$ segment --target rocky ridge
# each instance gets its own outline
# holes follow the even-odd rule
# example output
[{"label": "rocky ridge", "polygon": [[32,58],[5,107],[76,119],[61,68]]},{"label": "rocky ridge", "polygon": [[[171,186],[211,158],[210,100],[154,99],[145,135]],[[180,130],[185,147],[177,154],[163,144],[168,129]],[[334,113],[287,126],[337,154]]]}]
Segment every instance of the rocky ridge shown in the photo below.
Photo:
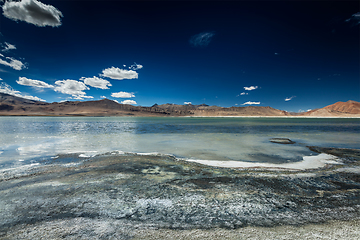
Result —
[{"label": "rocky ridge", "polygon": [[205,104],[197,105],[187,104],[189,105],[180,105],[167,103],[161,105],[155,104],[150,107],[136,106],[125,104],[120,104],[115,101],[105,99],[94,101],[72,101],[48,103],[39,101],[30,100],[2,93],[0,93],[0,116],[188,116],[201,117],[238,116],[277,116],[281,117],[292,116],[329,117],[360,117],[360,102],[350,101],[345,103],[339,102],[320,109],[313,110],[305,113],[299,114],[291,113],[269,107],[252,106],[242,107],[229,107],[229,108],[214,106],[210,106]]}]

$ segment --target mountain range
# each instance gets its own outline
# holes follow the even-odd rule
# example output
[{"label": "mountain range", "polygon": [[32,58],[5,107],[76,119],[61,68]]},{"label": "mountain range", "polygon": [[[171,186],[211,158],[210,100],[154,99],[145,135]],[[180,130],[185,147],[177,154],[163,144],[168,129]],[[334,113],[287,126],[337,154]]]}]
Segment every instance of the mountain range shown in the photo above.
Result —
[{"label": "mountain range", "polygon": [[94,101],[70,101],[49,103],[38,101],[30,100],[3,93],[0,93],[0,116],[199,116],[256,116],[291,116],[324,117],[360,117],[360,103],[355,101],[342,102],[338,102],[320,109],[313,110],[303,113],[292,113],[268,107],[253,106],[241,107],[229,107],[229,108],[214,106],[209,106],[205,104],[197,105],[188,104],[188,105],[165,104],[159,105],[156,104],[150,107],[134,106],[126,104],[120,104],[115,101],[105,99]]}]

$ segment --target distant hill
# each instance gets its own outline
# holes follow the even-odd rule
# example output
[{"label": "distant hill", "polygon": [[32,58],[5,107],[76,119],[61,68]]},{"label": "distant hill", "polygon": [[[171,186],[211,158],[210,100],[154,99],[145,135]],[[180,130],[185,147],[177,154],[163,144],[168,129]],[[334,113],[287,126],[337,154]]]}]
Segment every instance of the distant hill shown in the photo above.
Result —
[{"label": "distant hill", "polygon": [[268,107],[251,106],[243,107],[233,107],[227,108],[215,106],[209,106],[205,104],[197,105],[188,104],[188,105],[165,104],[159,105],[156,104],[150,107],[134,106],[126,104],[120,104],[114,101],[108,99],[104,99],[95,101],[72,101],[48,103],[44,102],[30,100],[2,93],[0,93],[0,116],[199,116],[255,116],[313,116],[360,116],[360,103],[352,101],[348,101],[344,106],[339,103],[334,104],[321,109],[311,111],[301,114],[296,114]]},{"label": "distant hill", "polygon": [[350,100],[346,102],[338,102],[323,108],[312,110],[308,112],[301,114],[304,116],[325,117],[349,117],[356,116],[360,117],[360,103],[355,101]]}]

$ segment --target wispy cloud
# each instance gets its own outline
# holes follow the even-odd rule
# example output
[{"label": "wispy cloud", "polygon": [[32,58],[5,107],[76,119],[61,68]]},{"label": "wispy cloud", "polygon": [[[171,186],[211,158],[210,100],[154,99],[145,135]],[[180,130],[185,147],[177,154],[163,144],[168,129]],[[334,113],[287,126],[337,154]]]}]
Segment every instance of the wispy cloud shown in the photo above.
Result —
[{"label": "wispy cloud", "polygon": [[6,42],[3,44],[5,44],[5,48],[1,51],[7,51],[16,49],[16,46]]},{"label": "wispy cloud", "polygon": [[[128,68],[135,71],[143,68],[143,65],[135,63]],[[123,66],[126,67],[126,65]]]},{"label": "wispy cloud", "polygon": [[54,86],[47,83],[39,80],[35,80],[29,79],[25,77],[19,77],[19,78],[16,82],[20,85],[35,87],[42,88],[54,88]]},{"label": "wispy cloud", "polygon": [[120,91],[121,92],[113,93],[111,95],[112,97],[119,98],[131,98],[136,96],[132,93],[128,92],[124,92]]},{"label": "wispy cloud", "polygon": [[21,70],[25,68],[26,68],[25,64],[24,64],[20,61],[11,57],[5,57],[4,55],[0,54],[0,64],[11,67],[12,68],[16,70]]},{"label": "wispy cloud", "polygon": [[101,89],[110,89],[107,87],[112,86],[110,82],[104,79],[93,76],[95,77],[89,78],[83,77],[79,79],[83,81],[84,81],[85,84],[89,86]]},{"label": "wispy cloud", "polygon": [[214,32],[203,32],[198,34],[197,34],[191,37],[189,41],[192,46],[197,47],[204,47],[208,46],[212,39],[215,34]]},{"label": "wispy cloud", "polygon": [[14,90],[12,87],[4,82],[3,82],[1,83],[0,84],[0,92],[2,93],[9,94],[14,96],[23,98],[31,100],[40,101],[47,101],[45,100],[35,96],[28,95],[24,95],[19,91]]},{"label": "wispy cloud", "polygon": [[133,100],[125,100],[120,102],[123,104],[128,104],[133,105],[137,104],[137,102]]},{"label": "wispy cloud", "polygon": [[61,25],[61,21],[60,19],[63,15],[58,9],[51,5],[46,5],[39,1],[35,0],[22,0],[20,1],[6,1],[2,7],[4,16],[15,21],[24,21],[31,24],[41,27],[49,26],[56,27]]},{"label": "wispy cloud", "polygon": [[249,93],[243,92],[239,94],[235,97],[237,97],[245,95],[249,95],[247,94]]},{"label": "wispy cloud", "polygon": [[258,86],[251,86],[249,87],[244,87],[245,90],[248,91],[254,90],[258,88]]},{"label": "wispy cloud", "polygon": [[55,82],[55,86],[56,85],[54,90],[61,93],[71,95],[73,99],[78,99],[80,100],[86,98],[94,98],[91,96],[86,96],[86,92],[85,94],[84,90],[89,90],[89,87],[88,87],[82,82],[74,80],[68,80],[60,80]]},{"label": "wispy cloud", "polygon": [[243,105],[258,105],[261,103],[259,102],[253,102],[249,101],[242,104]]},{"label": "wispy cloud", "polygon": [[138,74],[136,71],[132,70],[127,70],[114,67],[112,67],[110,68],[104,69],[100,75],[100,76],[105,77],[106,77],[117,80],[130,79],[136,79],[138,78]]},{"label": "wispy cloud", "polygon": [[289,101],[296,97],[297,96],[291,96],[293,97],[289,97],[285,98],[285,101]]},{"label": "wispy cloud", "polygon": [[360,12],[353,14],[350,18],[345,20],[345,22],[349,22],[350,23],[354,26],[359,25],[360,23]]}]

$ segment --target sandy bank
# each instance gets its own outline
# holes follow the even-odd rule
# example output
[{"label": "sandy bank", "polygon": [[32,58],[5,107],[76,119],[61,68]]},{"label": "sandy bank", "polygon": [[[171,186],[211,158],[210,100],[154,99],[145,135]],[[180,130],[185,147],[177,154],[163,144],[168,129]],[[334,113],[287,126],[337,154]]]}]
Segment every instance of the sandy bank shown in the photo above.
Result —
[{"label": "sandy bank", "polygon": [[234,168],[266,168],[269,170],[277,170],[281,169],[294,170],[298,170],[315,169],[323,167],[328,164],[342,164],[340,160],[336,157],[325,153],[322,153],[316,156],[304,156],[302,161],[297,162],[285,163],[281,164],[263,163],[252,162],[234,161],[227,161],[205,160],[198,160],[192,159],[186,160],[190,162],[194,162],[206,165],[215,167]]}]

